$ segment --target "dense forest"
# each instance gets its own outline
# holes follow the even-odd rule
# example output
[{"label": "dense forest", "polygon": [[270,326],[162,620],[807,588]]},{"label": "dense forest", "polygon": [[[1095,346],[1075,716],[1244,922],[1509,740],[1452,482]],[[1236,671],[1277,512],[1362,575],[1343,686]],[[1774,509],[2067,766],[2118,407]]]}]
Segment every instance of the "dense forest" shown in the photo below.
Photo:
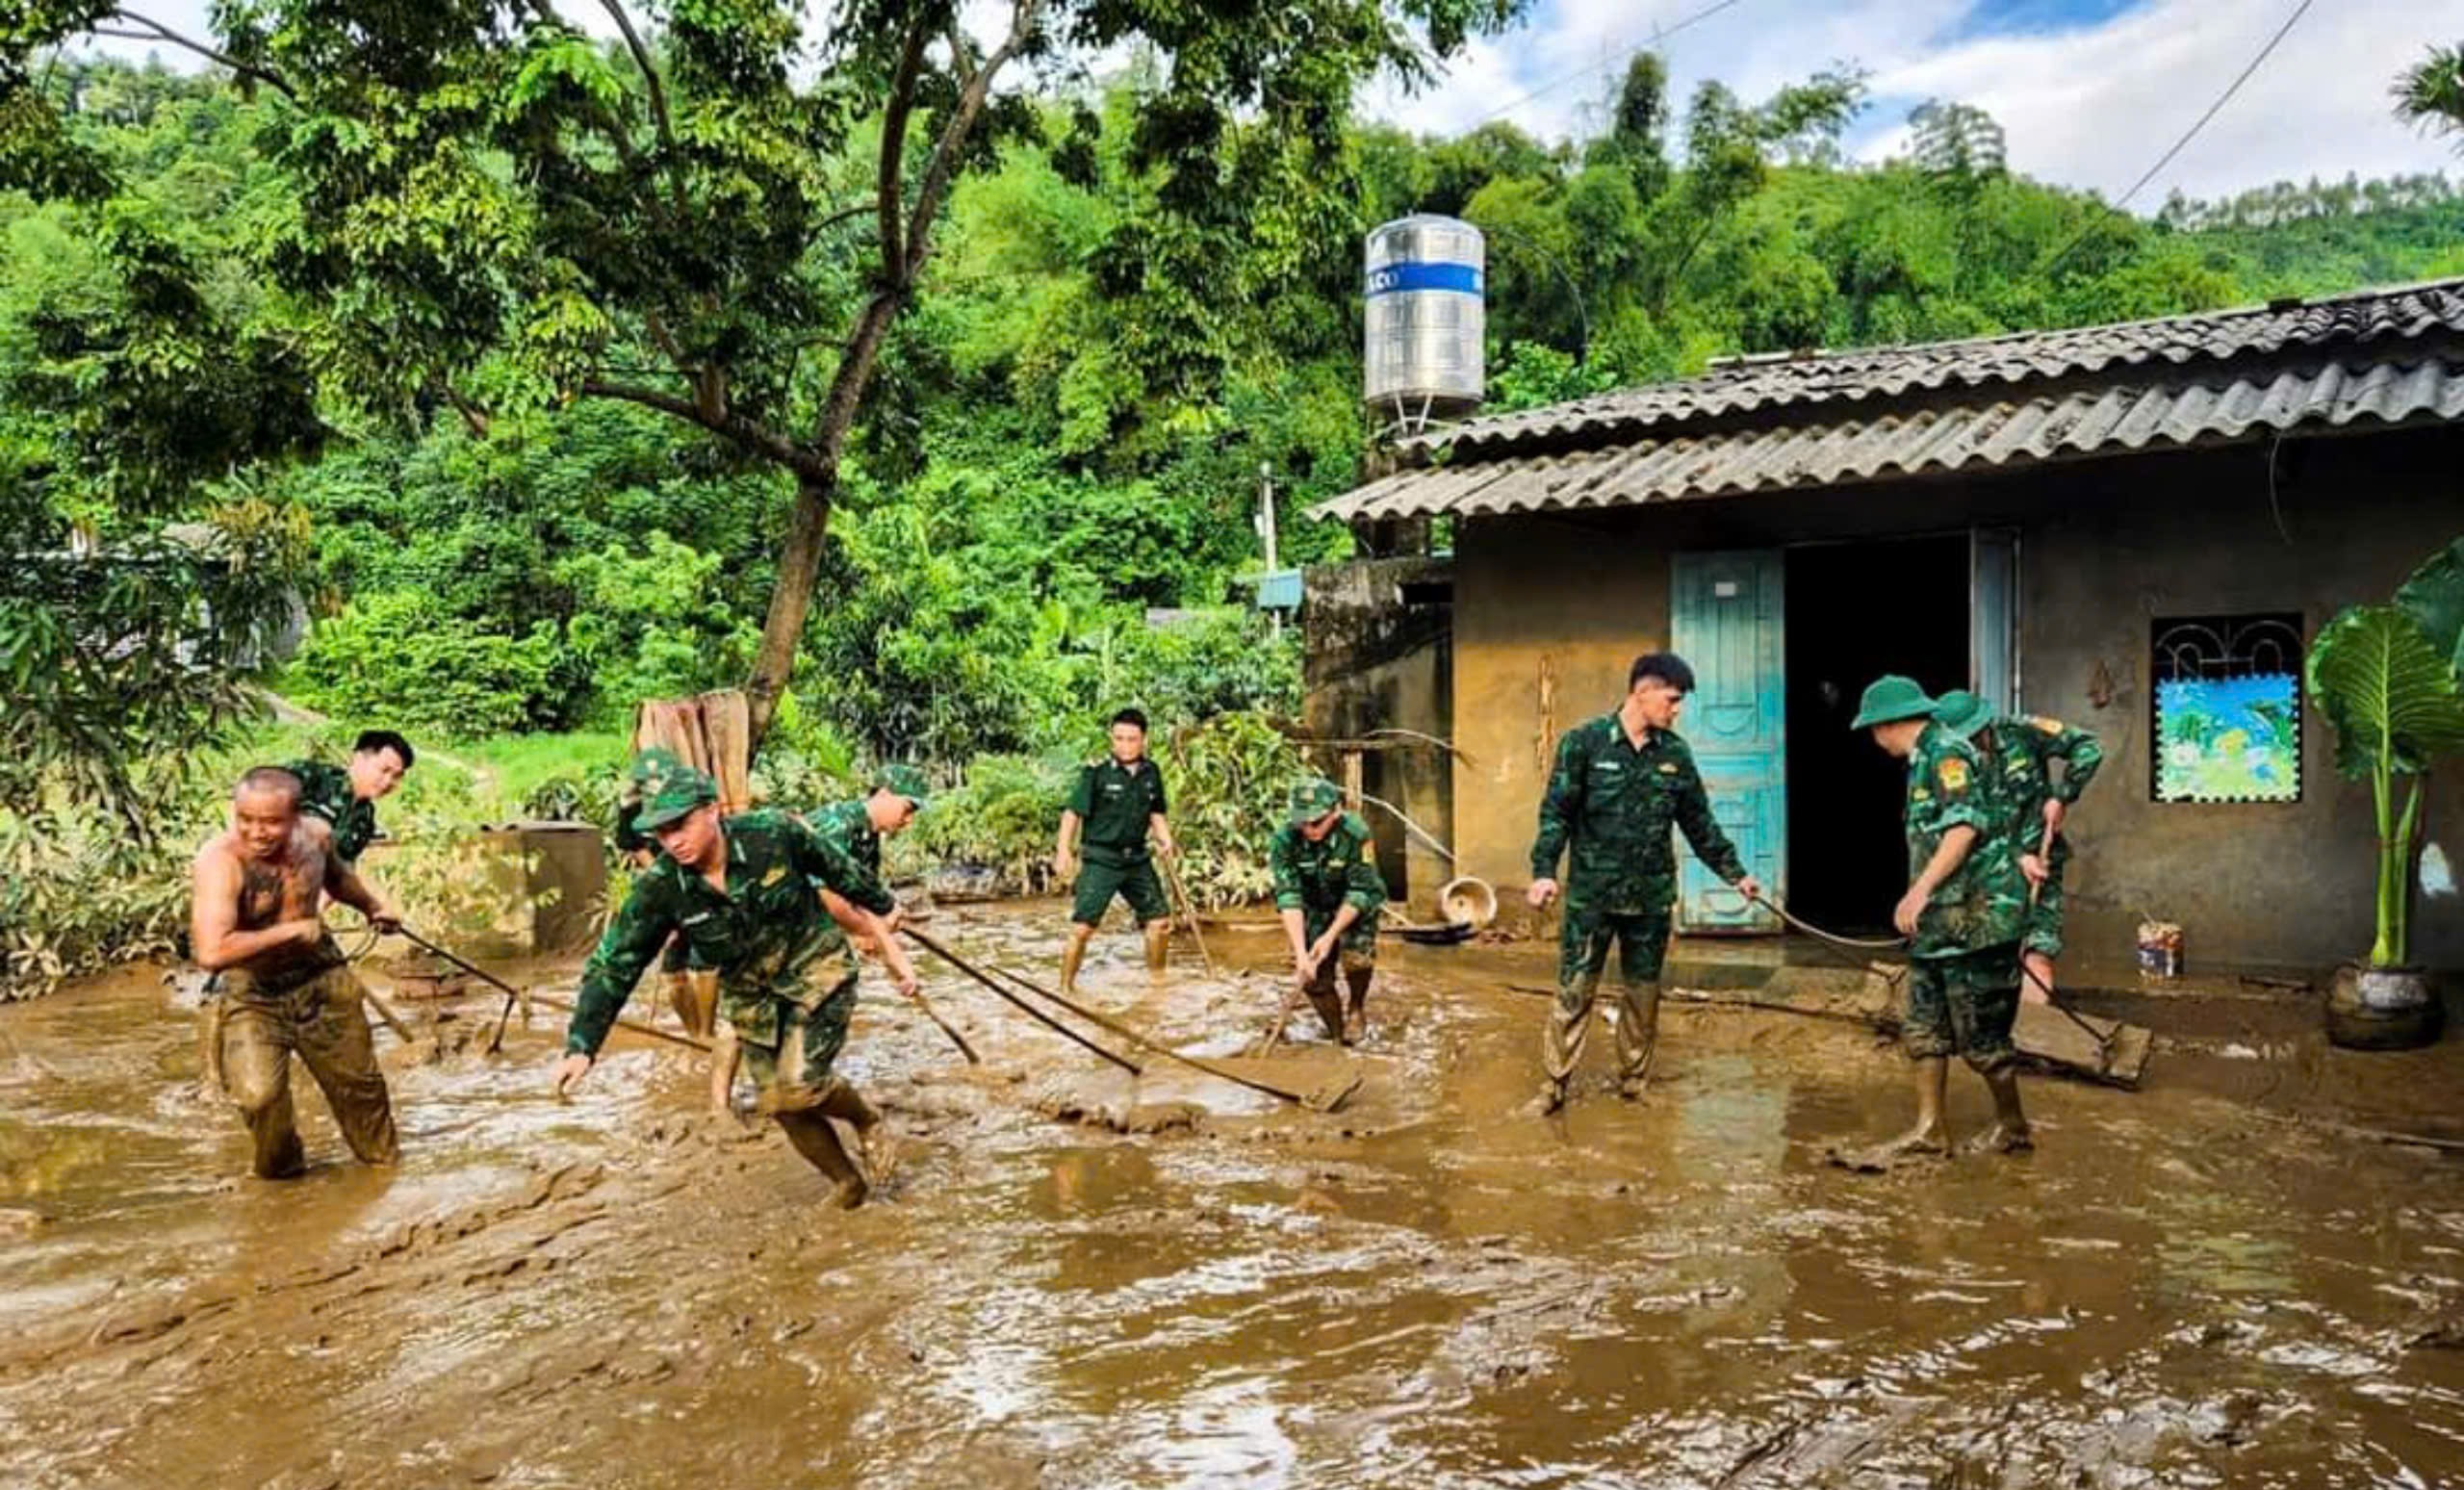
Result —
[{"label": "dense forest", "polygon": [[[1374,222],[1418,210],[1462,215],[1489,235],[1492,407],[1514,407],[1698,371],[1722,354],[1896,343],[2159,315],[2464,272],[2464,193],[2442,177],[2270,185],[2217,203],[2173,199],[2148,218],[2010,172],[1993,119],[1947,100],[1917,111],[1906,158],[1852,162],[1839,141],[1867,105],[1860,74],[1827,71],[1760,100],[1707,85],[1679,106],[1656,57],[1636,57],[1605,101],[1599,139],[1545,141],[1502,122],[1445,140],[1353,121],[1328,146],[1341,170],[1287,211],[1254,198],[1218,212],[1141,155],[1154,60],[1135,54],[1122,71],[1012,117],[950,188],[944,219],[905,313],[888,324],[844,461],[794,674],[765,754],[827,778],[869,759],[917,758],[951,780],[981,757],[1050,761],[1091,749],[1105,711],[1135,700],[1168,722],[1296,704],[1296,656],[1240,603],[1262,559],[1252,519],[1262,474],[1275,484],[1286,562],[1341,557],[1348,537],[1308,518],[1309,505],[1351,483],[1370,435],[1358,405],[1360,239]],[[295,655],[249,655],[236,673],[347,724],[385,722],[449,748],[554,732],[587,732],[602,756],[638,699],[741,682],[759,644],[797,479],[658,408],[537,384],[503,341],[469,375],[367,397],[362,343],[326,345],[347,279],[312,308],[293,289],[334,248],[302,226],[298,132],[281,97],[216,76],[59,56],[38,82],[93,190],[0,194],[0,509],[18,555],[131,554],[109,597],[130,618],[177,604],[177,525],[210,515],[217,573],[253,575],[310,619]],[[38,697],[42,587],[38,561],[0,624],[21,696]],[[121,705],[75,725],[99,756],[145,738],[144,709]],[[46,789],[20,770],[9,784],[18,838]],[[859,129],[840,143],[854,172],[874,141]],[[549,312],[506,341],[561,335]],[[11,180],[69,167],[12,158]],[[298,406],[255,390],[301,386]],[[1237,145],[1219,184],[1240,190]]]}]

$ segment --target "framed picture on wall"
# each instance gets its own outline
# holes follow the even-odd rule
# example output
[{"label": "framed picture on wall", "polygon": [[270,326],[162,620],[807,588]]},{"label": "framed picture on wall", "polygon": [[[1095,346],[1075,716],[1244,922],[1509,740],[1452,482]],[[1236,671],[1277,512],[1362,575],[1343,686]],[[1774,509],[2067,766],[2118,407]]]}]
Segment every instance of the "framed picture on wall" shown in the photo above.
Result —
[{"label": "framed picture on wall", "polygon": [[2153,800],[2165,803],[2296,803],[2301,798],[2303,619],[2293,612],[2156,619],[2152,625],[2150,734]]}]

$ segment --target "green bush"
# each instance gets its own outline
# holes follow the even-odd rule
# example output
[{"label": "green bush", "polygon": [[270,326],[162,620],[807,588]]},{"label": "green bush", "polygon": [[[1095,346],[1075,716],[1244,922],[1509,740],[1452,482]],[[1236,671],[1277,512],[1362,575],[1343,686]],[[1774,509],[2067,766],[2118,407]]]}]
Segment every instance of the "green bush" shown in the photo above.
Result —
[{"label": "green bush", "polygon": [[552,627],[541,622],[521,637],[498,633],[438,611],[427,598],[407,590],[362,595],[339,614],[320,624],[284,677],[284,691],[329,714],[455,739],[475,739],[525,730],[560,728],[573,722],[589,701],[587,686],[574,686]]}]

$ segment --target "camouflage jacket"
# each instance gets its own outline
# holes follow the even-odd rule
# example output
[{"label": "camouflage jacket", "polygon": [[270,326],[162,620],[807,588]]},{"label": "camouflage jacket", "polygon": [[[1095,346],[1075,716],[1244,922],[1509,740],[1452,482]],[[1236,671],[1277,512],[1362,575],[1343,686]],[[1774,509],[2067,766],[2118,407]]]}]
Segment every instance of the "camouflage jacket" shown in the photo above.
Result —
[{"label": "camouflage jacket", "polygon": [[665,854],[640,875],[585,966],[567,1038],[567,1050],[595,1055],[645,969],[672,935],[683,938],[695,965],[718,969],[721,1007],[745,1041],[774,1047],[779,1038],[778,999],[811,1008],[855,975],[856,963],[843,932],[823,909],[813,886],[826,884],[853,904],[886,916],[895,904],[871,872],[788,813],[759,809],[723,819],[728,867],[725,892]]},{"label": "camouflage jacket", "polygon": [[331,824],[333,851],[345,863],[355,862],[364,849],[378,835],[374,805],[356,796],[347,768],[321,762],[303,760],[290,763],[284,767],[302,782],[301,809]]},{"label": "camouflage jacket", "polygon": [[1374,926],[1376,913],[1387,898],[1386,888],[1370,851],[1371,833],[1359,816],[1347,812],[1322,840],[1311,842],[1296,826],[1286,824],[1273,835],[1269,854],[1274,902],[1278,912],[1296,910],[1330,916],[1346,902],[1355,906],[1363,922]]},{"label": "camouflage jacket", "polygon": [[1974,747],[1938,723],[1929,723],[1909,758],[1905,825],[1912,884],[1954,827],[1971,827],[1979,835],[1960,866],[1933,892],[1918,919],[1912,956],[1942,957],[2016,942],[2022,931],[2028,897],[2003,799],[1986,774],[1983,759]]},{"label": "camouflage jacket", "polygon": [[[2019,853],[2034,852],[2040,840],[2042,805],[2048,798],[2075,804],[2102,763],[2101,748],[2094,734],[2041,716],[2000,717],[1979,737],[1989,740],[1991,758],[1988,763],[1993,786]],[[2055,781],[2049,764],[2056,759],[2066,763],[2060,781]]]},{"label": "camouflage jacket", "polygon": [[883,846],[879,832],[873,827],[866,800],[860,798],[827,804],[804,815],[804,821],[819,835],[838,848],[878,879],[881,873]]},{"label": "camouflage jacket", "polygon": [[1560,854],[1571,861],[1565,892],[1567,905],[1615,913],[1657,913],[1673,906],[1678,879],[1671,827],[1681,830],[1696,855],[1723,881],[1732,883],[1747,873],[1737,851],[1716,822],[1690,749],[1674,732],[1649,731],[1639,751],[1630,744],[1613,711],[1568,731],[1558,743],[1553,770],[1539,809],[1537,835],[1529,860],[1533,880],[1556,878]]}]

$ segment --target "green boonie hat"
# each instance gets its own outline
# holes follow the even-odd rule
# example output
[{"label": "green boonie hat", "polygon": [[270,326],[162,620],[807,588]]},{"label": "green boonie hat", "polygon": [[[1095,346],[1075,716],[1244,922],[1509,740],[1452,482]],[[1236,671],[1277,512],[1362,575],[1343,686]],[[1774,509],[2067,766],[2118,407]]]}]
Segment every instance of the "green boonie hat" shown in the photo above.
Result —
[{"label": "green boonie hat", "polygon": [[686,763],[672,751],[661,746],[643,750],[632,761],[629,773],[631,783],[642,788],[645,797],[655,791],[664,781],[688,769]]},{"label": "green boonie hat", "polygon": [[663,769],[656,762],[636,761],[635,778],[643,786],[643,799],[634,820],[637,830],[647,834],[679,821],[700,808],[718,801],[717,784],[706,773],[686,765],[663,751],[645,754],[668,756]]},{"label": "green boonie hat", "polygon": [[1309,778],[1295,784],[1289,796],[1291,819],[1295,824],[1314,821],[1342,806],[1343,798],[1341,791],[1333,783],[1322,778]]},{"label": "green boonie hat", "polygon": [[1860,711],[1849,727],[1854,730],[1930,716],[1936,710],[1936,703],[1913,679],[1899,675],[1886,675],[1869,685],[1862,695]]},{"label": "green boonie hat", "polygon": [[1945,727],[1964,738],[1973,736],[1995,719],[1997,711],[1980,696],[1964,689],[1947,691],[1936,704],[1935,718]]},{"label": "green boonie hat", "polygon": [[893,763],[882,767],[874,779],[874,789],[885,790],[908,799],[919,812],[929,805],[930,795],[928,784],[922,772],[911,764]]}]

